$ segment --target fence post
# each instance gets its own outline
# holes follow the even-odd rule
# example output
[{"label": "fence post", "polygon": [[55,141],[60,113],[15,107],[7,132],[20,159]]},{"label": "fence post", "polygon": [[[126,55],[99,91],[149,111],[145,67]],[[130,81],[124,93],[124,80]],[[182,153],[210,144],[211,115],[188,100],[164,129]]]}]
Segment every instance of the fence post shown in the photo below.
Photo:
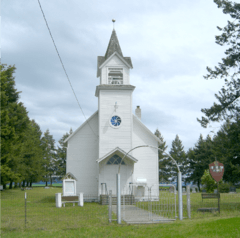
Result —
[{"label": "fence post", "polygon": [[80,193],[79,195],[79,199],[78,206],[84,207],[82,206],[84,206],[84,202],[83,193]]},{"label": "fence post", "polygon": [[174,189],[175,203],[175,217],[177,220],[177,213],[176,200],[177,191],[175,186],[174,184]]},{"label": "fence post", "polygon": [[56,203],[56,207],[61,208],[62,207],[61,194],[62,193],[56,193],[55,196]]},{"label": "fence post", "polygon": [[25,191],[25,228],[26,230],[27,216],[27,194]]},{"label": "fence post", "polygon": [[183,206],[182,201],[182,179],[181,172],[178,172],[178,194],[179,210],[179,219],[182,220],[183,220],[183,209],[182,204]]},{"label": "fence post", "polygon": [[191,219],[191,211],[190,196],[190,187],[188,184],[187,189],[187,206],[188,218]]},{"label": "fence post", "polygon": [[116,186],[117,190],[117,220],[118,224],[121,224],[121,199],[120,184],[120,174],[119,172],[116,176],[117,188]]},{"label": "fence post", "polygon": [[113,222],[112,221],[112,190],[109,190],[109,204],[108,208],[109,212],[109,223]]}]

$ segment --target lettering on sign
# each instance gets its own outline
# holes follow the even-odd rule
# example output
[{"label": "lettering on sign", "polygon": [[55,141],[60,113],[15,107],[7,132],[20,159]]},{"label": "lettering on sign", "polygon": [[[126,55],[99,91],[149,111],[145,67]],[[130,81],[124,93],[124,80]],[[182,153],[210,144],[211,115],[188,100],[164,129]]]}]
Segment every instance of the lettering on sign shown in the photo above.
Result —
[{"label": "lettering on sign", "polygon": [[218,182],[222,179],[224,172],[224,165],[221,163],[217,161],[215,161],[209,165],[209,167],[210,173],[213,178],[216,182]]}]

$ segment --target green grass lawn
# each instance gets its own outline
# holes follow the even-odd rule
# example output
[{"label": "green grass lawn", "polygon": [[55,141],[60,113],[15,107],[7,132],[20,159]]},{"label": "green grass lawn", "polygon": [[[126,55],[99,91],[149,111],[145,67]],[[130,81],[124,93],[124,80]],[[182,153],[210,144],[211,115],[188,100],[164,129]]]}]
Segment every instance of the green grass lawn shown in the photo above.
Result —
[{"label": "green grass lawn", "polygon": [[72,237],[164,237],[168,238],[173,237],[184,238],[188,237],[197,238],[213,237],[218,238],[240,238],[240,230],[239,226],[240,222],[240,216],[235,218],[212,218],[196,220],[191,220],[177,221],[173,223],[167,224],[138,225],[124,225],[110,224],[102,226],[92,224],[91,226],[87,226],[79,228],[64,229],[54,228],[50,230],[15,230],[2,233],[2,237],[12,237],[16,238],[21,237],[36,237],[41,238],[48,237],[54,237],[58,238],[65,237],[71,238]]},{"label": "green grass lawn", "polygon": [[[85,203],[83,207],[73,206],[69,204],[64,208],[55,208],[55,193],[63,192],[61,188],[52,187],[48,189],[41,187],[36,187],[31,190],[27,190],[27,224],[25,230],[25,207],[24,196],[25,192],[18,189],[7,190],[1,193],[1,227],[2,237],[240,237],[240,201],[239,196],[234,197],[227,194],[221,194],[222,203],[221,214],[217,213],[209,213],[205,214],[196,212],[197,207],[202,206],[201,194],[191,194],[192,215],[193,219],[186,219],[166,224],[136,225],[128,225],[124,223],[119,226],[116,222],[108,223],[108,213],[107,206],[102,206],[96,203]],[[183,196],[184,210],[184,217],[186,217],[186,200]]]}]

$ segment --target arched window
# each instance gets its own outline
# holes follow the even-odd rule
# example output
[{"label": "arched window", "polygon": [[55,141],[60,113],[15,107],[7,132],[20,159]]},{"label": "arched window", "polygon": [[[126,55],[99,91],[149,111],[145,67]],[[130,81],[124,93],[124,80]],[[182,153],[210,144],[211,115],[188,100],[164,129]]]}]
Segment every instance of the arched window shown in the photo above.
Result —
[{"label": "arched window", "polygon": [[124,161],[121,160],[123,159],[119,156],[115,154],[116,155],[114,155],[108,160],[107,164],[110,165],[117,165],[121,163],[121,165],[126,165]]}]

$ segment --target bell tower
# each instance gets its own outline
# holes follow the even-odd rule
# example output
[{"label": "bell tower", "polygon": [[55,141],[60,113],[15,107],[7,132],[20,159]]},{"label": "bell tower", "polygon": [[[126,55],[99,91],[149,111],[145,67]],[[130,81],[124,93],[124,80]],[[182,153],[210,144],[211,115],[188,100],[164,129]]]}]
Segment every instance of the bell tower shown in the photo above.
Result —
[{"label": "bell tower", "polygon": [[106,51],[105,56],[98,56],[97,61],[97,75],[100,79],[100,83],[96,88],[95,96],[98,97],[99,137],[99,158],[101,158],[114,149],[118,147],[127,152],[132,148],[132,130],[133,126],[132,109],[132,93],[135,88],[134,86],[130,85],[130,71],[133,67],[130,57],[124,57],[119,43],[115,29],[113,29],[108,46]]}]

